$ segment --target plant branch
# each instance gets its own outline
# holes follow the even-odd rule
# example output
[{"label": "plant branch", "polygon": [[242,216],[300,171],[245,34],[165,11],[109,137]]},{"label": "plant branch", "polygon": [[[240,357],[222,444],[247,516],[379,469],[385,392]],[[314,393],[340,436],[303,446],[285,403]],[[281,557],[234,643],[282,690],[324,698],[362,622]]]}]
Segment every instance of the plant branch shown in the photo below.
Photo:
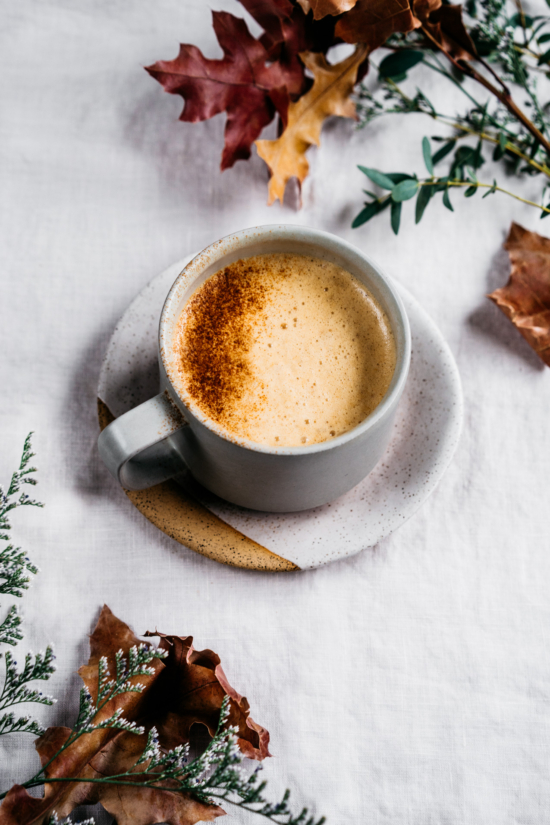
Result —
[{"label": "plant branch", "polygon": [[[435,111],[429,112],[418,109],[419,113],[425,114],[435,120],[446,124],[464,133],[481,139],[494,145],[499,144],[499,139],[483,131],[477,131],[461,123],[451,116]],[[511,152],[538,171],[550,178],[550,167],[544,164],[538,162],[524,153],[511,141],[507,141],[505,149]],[[392,78],[386,78],[386,83],[394,89],[408,105],[414,103]],[[423,62],[435,71],[440,72],[440,69],[424,61]],[[509,130],[505,129],[501,125],[498,130],[502,132],[506,131],[510,134]],[[456,80],[445,72],[441,72],[444,74],[456,83]],[[455,139],[460,139],[459,135]]]},{"label": "plant branch", "polygon": [[[142,790],[147,788],[174,793],[175,791],[192,793],[204,801],[215,799],[231,804],[239,808],[262,816],[281,825],[287,825],[281,819],[275,820],[272,814],[264,813],[261,809],[255,808],[250,804],[233,800],[229,795],[230,790],[223,793],[217,792],[217,785],[210,789],[207,783],[199,789],[191,784],[175,789],[174,785],[164,786],[151,782],[143,782],[121,781],[113,777],[108,778],[60,777],[52,777],[46,780],[50,783],[64,782],[69,783],[79,782],[88,784],[114,785],[120,787],[134,787]],[[38,787],[44,783],[26,784],[22,786],[27,788]],[[326,818],[322,817],[314,825],[324,825]],[[0,799],[4,798],[8,792],[0,794]],[[289,816],[283,813],[278,816]],[[299,821],[291,820],[290,823]],[[304,820],[304,825],[308,824]]]},{"label": "plant branch", "polygon": [[[429,39],[459,71],[477,82],[498,99],[519,122],[523,125],[550,156],[550,143],[535,125],[517,105],[513,99],[505,83],[488,67],[492,75],[496,77],[502,86],[502,90],[498,89],[485,77],[465,61],[457,60],[442,46],[438,42],[428,30],[423,27],[423,32]],[[480,61],[482,65],[487,66],[484,61]]]},{"label": "plant branch", "polygon": [[[550,214],[550,209],[530,200],[522,198],[518,195],[497,185],[468,180],[466,181],[446,181],[446,187],[473,187],[487,189],[505,194],[521,202],[534,207],[546,213]],[[417,182],[419,186],[434,186],[440,181],[436,178]]]}]

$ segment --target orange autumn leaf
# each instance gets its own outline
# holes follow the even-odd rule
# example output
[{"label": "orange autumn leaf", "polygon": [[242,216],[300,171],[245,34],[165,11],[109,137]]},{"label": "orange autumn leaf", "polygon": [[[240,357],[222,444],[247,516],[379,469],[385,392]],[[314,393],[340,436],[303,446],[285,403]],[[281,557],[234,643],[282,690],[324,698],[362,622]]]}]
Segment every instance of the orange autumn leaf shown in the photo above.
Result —
[{"label": "orange autumn leaf", "polygon": [[512,223],[509,234],[504,246],[508,252],[511,264],[511,273],[508,283],[488,296],[507,316],[546,365],[550,366],[550,239],[525,229],[516,223]]},{"label": "orange autumn leaf", "polygon": [[298,3],[306,14],[312,9],[314,18],[317,20],[329,15],[338,15],[348,11],[354,7],[358,0],[298,0]]},{"label": "orange autumn leaf", "polygon": [[[219,806],[202,801],[191,794],[177,792],[170,779],[161,787],[140,787],[96,783],[97,779],[121,774],[132,768],[145,749],[148,733],[153,726],[157,729],[160,747],[170,749],[189,742],[193,725],[203,725],[213,736],[224,697],[230,697],[228,723],[237,729],[237,744],[246,756],[260,760],[268,755],[269,733],[250,718],[248,701],[231,687],[221,667],[219,657],[210,650],[198,651],[193,648],[192,638],[153,633],[161,638],[159,647],[169,653],[164,660],[154,659],[150,664],[151,674],[131,678],[145,687],[141,692],[126,692],[109,701],[94,718],[94,722],[109,719],[117,709],[122,710],[125,719],[143,728],[143,735],[109,727],[84,734],[59,753],[72,733],[68,727],[51,727],[35,743],[47,778],[44,798],[31,797],[22,786],[14,785],[0,806],[0,825],[44,825],[54,810],[59,817],[67,817],[77,805],[99,803],[114,816],[118,825],[154,825],[161,822],[170,825],[193,825],[200,821],[210,821],[226,813]],[[130,628],[105,606],[90,640],[91,654],[89,662],[78,671],[95,702],[98,690],[98,663],[105,656],[111,674],[115,672],[115,658],[119,649],[127,658],[130,649],[143,644]],[[69,778],[76,778],[77,782],[61,781]]]},{"label": "orange autumn leaf", "polygon": [[358,46],[351,56],[337,64],[330,66],[322,54],[307,52],[300,54],[303,63],[313,74],[314,82],[310,90],[297,101],[289,105],[287,126],[280,137],[275,140],[257,140],[256,144],[259,156],[266,162],[271,172],[268,203],[272,204],[276,199],[283,200],[286,183],[295,176],[301,184],[309,172],[309,165],[305,153],[312,144],[319,145],[322,126],[326,118],[333,115],[352,118],[356,117],[355,105],[350,96],[357,79],[358,70],[368,54],[365,46]]}]

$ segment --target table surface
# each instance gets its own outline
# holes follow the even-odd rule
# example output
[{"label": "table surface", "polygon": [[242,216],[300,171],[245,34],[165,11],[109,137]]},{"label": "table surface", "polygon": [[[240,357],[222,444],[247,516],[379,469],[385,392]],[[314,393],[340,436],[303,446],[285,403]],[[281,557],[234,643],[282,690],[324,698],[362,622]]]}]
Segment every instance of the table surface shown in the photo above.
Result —
[{"label": "table surface", "polygon": [[[309,152],[312,173],[303,188],[303,205],[265,206],[267,170],[258,156],[219,174],[224,116],[196,125],[178,123],[181,99],[166,95],[141,67],[176,55],[179,40],[197,44],[212,58],[220,55],[211,27],[209,7],[201,0],[95,0],[2,0],[0,157],[3,169],[0,193],[2,279],[0,477],[6,483],[28,430],[34,430],[43,510],[14,513],[14,537],[42,569],[23,603],[26,632],[21,651],[55,643],[59,667],[49,686],[60,702],[37,713],[49,725],[74,719],[79,681],[75,671],[87,656],[87,639],[104,601],[139,633],[152,629],[194,635],[197,646],[218,651],[231,682],[249,698],[256,719],[271,731],[274,757],[265,768],[274,795],[284,787],[333,823],[539,824],[550,807],[550,697],[548,505],[550,373],[485,294],[506,282],[509,267],[501,246],[512,218],[530,229],[549,231],[531,208],[504,198],[456,200],[454,215],[434,204],[415,228],[409,203],[398,239],[384,216],[355,231],[349,225],[361,206],[364,181],[355,164],[422,172],[420,139],[437,128],[420,116],[380,119],[366,131],[356,131],[352,122],[334,119],[323,129],[322,146]],[[96,386],[102,358],[116,321],[133,297],[152,277],[186,253],[247,225],[284,221],[332,231],[362,248],[413,293],[440,326],[457,360],[464,386],[466,412],[463,436],[454,461],[434,494],[408,523],[376,547],[341,562],[303,574],[260,574],[221,566],[174,543],[148,523],[117,488],[97,456]],[[37,762],[29,735],[2,739],[2,789],[27,777]],[[244,15],[236,0],[216,0],[211,6]],[[526,196],[537,194],[537,181],[518,186]],[[255,821],[238,813],[230,821]]]}]

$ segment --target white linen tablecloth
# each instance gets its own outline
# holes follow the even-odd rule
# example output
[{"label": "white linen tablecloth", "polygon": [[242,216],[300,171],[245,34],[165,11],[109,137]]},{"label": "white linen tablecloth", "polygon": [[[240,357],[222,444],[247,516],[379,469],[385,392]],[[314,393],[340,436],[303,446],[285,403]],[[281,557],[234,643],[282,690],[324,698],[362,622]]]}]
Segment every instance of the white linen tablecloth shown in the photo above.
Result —
[{"label": "white linen tablecloth", "polygon": [[[309,152],[312,172],[303,189],[303,209],[265,205],[267,172],[259,157],[219,174],[224,116],[196,125],[177,123],[182,99],[166,95],[141,67],[176,55],[179,41],[197,44],[212,58],[220,55],[210,24],[210,6],[200,0],[17,0],[2,0],[0,154],[2,167],[0,256],[2,271],[0,478],[7,483],[27,431],[34,430],[43,510],[14,513],[14,536],[42,569],[23,602],[26,632],[22,652],[55,642],[59,668],[49,685],[60,704],[36,712],[49,725],[74,719],[79,683],[75,670],[87,658],[87,639],[104,601],[139,633],[149,629],[195,635],[196,645],[218,651],[231,683],[249,698],[255,718],[271,731],[274,758],[265,766],[273,797],[288,785],[297,804],[311,805],[333,825],[428,825],[541,825],[550,810],[550,565],[548,515],[550,373],[485,294],[506,281],[509,267],[501,246],[511,220],[550,233],[535,211],[502,196],[466,201],[456,195],[454,215],[433,202],[418,228],[406,203],[400,237],[393,236],[386,214],[358,231],[349,226],[361,206],[363,181],[357,162],[389,171],[422,171],[420,139],[438,128],[421,116],[379,119],[368,131],[356,132],[352,123],[334,119],[324,128],[321,149]],[[456,357],[463,380],[466,406],[464,433],[454,461],[435,493],[406,525],[376,547],[348,560],[306,573],[269,575],[222,567],[176,544],[150,525],[117,488],[97,456],[96,386],[102,357],[116,321],[138,290],[173,261],[243,226],[280,221],[311,225],[340,235],[366,251],[418,298],[443,331]],[[30,736],[1,739],[2,789],[29,776],[36,762]],[[236,0],[213,0],[211,6],[245,16]],[[527,181],[521,191],[535,196],[539,182]],[[256,820],[232,811],[229,823]],[[447,109],[455,105],[441,89]]]}]

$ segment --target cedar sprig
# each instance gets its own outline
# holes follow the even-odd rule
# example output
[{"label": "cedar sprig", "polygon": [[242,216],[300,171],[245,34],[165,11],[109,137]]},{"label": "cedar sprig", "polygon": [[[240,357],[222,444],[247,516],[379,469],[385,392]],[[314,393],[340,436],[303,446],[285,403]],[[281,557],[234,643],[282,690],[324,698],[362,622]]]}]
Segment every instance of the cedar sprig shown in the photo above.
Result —
[{"label": "cedar sprig", "polygon": [[[95,699],[86,686],[82,688],[76,722],[62,747],[22,787],[29,789],[56,782],[83,782],[154,788],[193,795],[206,803],[226,802],[243,810],[251,811],[279,825],[322,825],[325,819],[312,817],[305,808],[295,815],[288,806],[289,791],[276,803],[268,802],[263,793],[267,783],[258,780],[259,768],[247,776],[241,765],[243,758],[237,743],[237,729],[227,725],[229,714],[229,696],[223,701],[216,733],[203,753],[191,761],[189,744],[163,751],[156,729],[150,729],[144,750],[131,768],[115,776],[101,776],[94,778],[47,776],[48,767],[69,747],[82,737],[101,729],[111,729],[142,735],[146,729],[125,718],[123,708],[118,708],[106,718],[102,718],[102,712],[108,704],[127,693],[140,693],[146,688],[140,678],[154,675],[153,660],[166,658],[167,653],[146,643],[132,647],[126,656],[121,649],[116,653],[113,674],[106,656],[98,660],[98,691]],[[44,653],[27,653],[21,671],[17,670],[17,662],[9,650],[4,654],[5,672],[0,698],[0,735],[12,732],[26,732],[39,736],[46,731],[41,723],[28,716],[16,717],[11,708],[19,704],[36,703],[50,706],[55,700],[29,685],[36,680],[47,681],[55,670],[52,647],[48,647]],[[0,489],[0,540],[8,541],[11,527],[6,514],[21,506],[44,506],[22,492],[22,484],[36,485],[35,468],[29,465],[33,457],[30,434],[26,439],[19,467],[12,476],[7,492]],[[20,549],[8,544],[0,553],[0,593],[20,598],[29,587],[31,578],[39,570]],[[0,643],[15,645],[22,637],[20,616],[12,605],[0,626]],[[76,823],[70,817],[61,819],[53,811],[47,825],[94,825],[93,817]],[[0,800],[7,796],[7,791],[0,794]]]},{"label": "cedar sprig", "polygon": [[142,692],[144,685],[129,681],[136,677],[155,672],[147,666],[155,659],[165,657],[166,652],[144,644],[130,648],[128,659],[119,652],[116,657],[116,675],[110,676],[107,659],[100,659],[98,665],[98,696],[102,697],[96,701],[85,687],[81,692],[80,707],[76,723],[66,742],[31,779],[21,785],[27,789],[57,782],[81,782],[163,790],[190,795],[207,804],[227,803],[237,808],[255,813],[279,825],[323,825],[325,818],[314,818],[306,807],[294,814],[288,804],[290,793],[288,789],[278,803],[269,802],[263,794],[267,783],[259,780],[260,767],[249,775],[242,768],[243,757],[238,746],[236,728],[227,724],[230,708],[229,696],[224,697],[222,704],[216,733],[203,753],[190,761],[190,745],[182,745],[170,750],[162,750],[156,727],[150,729],[143,752],[129,769],[119,774],[92,778],[46,777],[47,768],[69,747],[81,737],[94,731],[109,727],[141,735],[145,729],[125,719],[120,709],[106,720],[97,721],[97,717],[108,702],[128,692]]},{"label": "cedar sprig", "polygon": [[[42,503],[30,497],[23,489],[23,485],[36,485],[36,469],[31,463],[34,456],[32,449],[32,432],[25,439],[19,467],[12,475],[7,491],[0,487],[0,541],[9,542],[0,551],[0,594],[21,598],[30,585],[31,577],[37,574],[38,569],[21,549],[10,542],[11,524],[7,515],[19,507],[29,506],[42,507]],[[8,650],[3,654],[5,667],[4,680],[0,694],[0,735],[19,732],[41,735],[45,729],[40,722],[26,714],[17,717],[11,709],[17,705],[30,704],[52,705],[55,701],[52,697],[33,687],[29,686],[31,682],[48,680],[55,670],[53,650],[49,645],[45,652],[27,653],[21,671],[17,671],[17,662]],[[15,605],[11,605],[0,626],[0,644],[15,646],[23,638],[21,617]]]}]

